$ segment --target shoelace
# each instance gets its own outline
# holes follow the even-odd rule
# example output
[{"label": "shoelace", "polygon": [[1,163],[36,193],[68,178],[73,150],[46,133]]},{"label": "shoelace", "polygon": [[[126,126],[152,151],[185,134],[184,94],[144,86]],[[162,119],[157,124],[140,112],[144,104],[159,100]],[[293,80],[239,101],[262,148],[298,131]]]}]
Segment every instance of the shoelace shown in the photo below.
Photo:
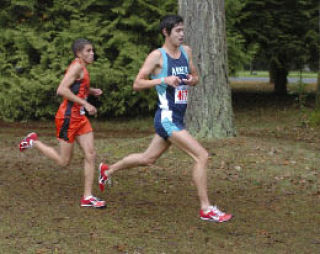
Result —
[{"label": "shoelace", "polygon": [[92,202],[96,203],[100,201],[97,197],[92,196],[89,200]]},{"label": "shoelace", "polygon": [[216,214],[219,216],[223,216],[225,213],[219,210],[218,207],[214,206],[216,207],[212,207],[211,210]]}]

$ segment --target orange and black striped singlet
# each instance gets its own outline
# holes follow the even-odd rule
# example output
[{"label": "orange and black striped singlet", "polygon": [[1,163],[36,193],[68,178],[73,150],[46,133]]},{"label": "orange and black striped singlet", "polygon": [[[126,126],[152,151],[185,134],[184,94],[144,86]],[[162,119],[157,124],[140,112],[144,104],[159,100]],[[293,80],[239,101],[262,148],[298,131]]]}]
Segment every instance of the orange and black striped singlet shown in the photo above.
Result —
[{"label": "orange and black striped singlet", "polygon": [[[76,118],[80,117],[85,114],[83,106],[77,103],[68,100],[68,99],[64,98],[63,102],[60,105],[55,117],[58,118]],[[89,95],[90,81],[90,77],[88,72],[85,66],[82,67],[83,71],[83,78],[75,81],[70,87],[70,89],[74,94],[83,99],[87,99],[88,95]],[[77,57],[69,66],[66,72],[68,71],[69,67],[73,64],[77,62],[80,63],[80,61]]]}]

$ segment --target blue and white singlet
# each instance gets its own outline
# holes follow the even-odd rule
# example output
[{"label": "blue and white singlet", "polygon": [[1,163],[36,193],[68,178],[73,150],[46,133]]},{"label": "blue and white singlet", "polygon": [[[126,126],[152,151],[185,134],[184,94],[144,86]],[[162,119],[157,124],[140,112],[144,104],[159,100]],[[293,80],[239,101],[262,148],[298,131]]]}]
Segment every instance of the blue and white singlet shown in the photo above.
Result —
[{"label": "blue and white singlet", "polygon": [[[184,122],[184,116],[187,106],[188,86],[181,82],[177,88],[173,88],[173,87],[166,84],[161,84],[156,86],[156,90],[158,95],[158,106],[157,110],[155,114],[154,123],[155,130],[158,135],[165,139],[171,136],[173,131],[179,131],[185,129]],[[186,79],[189,72],[189,68],[188,57],[183,47],[181,46],[179,47],[181,53],[179,58],[175,59],[169,56],[163,48],[159,48],[161,53],[163,62],[161,72],[157,75],[150,77],[153,79],[158,79],[174,75],[175,76],[179,76],[180,79]]]}]

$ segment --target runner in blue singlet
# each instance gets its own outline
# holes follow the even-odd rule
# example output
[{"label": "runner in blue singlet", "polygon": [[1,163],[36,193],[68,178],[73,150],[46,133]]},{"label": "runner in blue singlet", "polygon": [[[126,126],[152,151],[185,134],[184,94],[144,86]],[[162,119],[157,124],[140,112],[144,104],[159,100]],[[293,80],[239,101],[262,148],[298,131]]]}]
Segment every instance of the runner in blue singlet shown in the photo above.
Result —
[{"label": "runner in blue singlet", "polygon": [[184,29],[182,16],[170,15],[163,18],[160,25],[161,32],[165,38],[165,42],[161,48],[155,50],[148,55],[142,67],[139,72],[133,85],[134,90],[141,90],[155,87],[158,94],[158,108],[156,112],[154,121],[156,133],[151,143],[145,152],[141,153],[131,154],[112,165],[101,163],[99,167],[99,182],[100,188],[103,192],[106,183],[114,172],[121,169],[144,165],[149,165],[153,163],[173,144],[185,152],[194,159],[193,176],[193,180],[197,188],[200,202],[200,218],[207,221],[222,222],[230,220],[232,215],[220,211],[216,206],[212,206],[208,198],[206,168],[208,160],[208,153],[197,140],[192,137],[186,129],[185,131],[183,120],[187,105],[188,91],[188,86],[195,86],[199,80],[197,71],[192,60],[192,52],[190,47],[182,44],[184,39]]},{"label": "runner in blue singlet", "polygon": [[[173,131],[178,131],[184,129],[184,122],[183,120],[187,105],[188,86],[183,82],[182,82],[175,88],[164,83],[156,86],[158,97],[158,108],[156,112],[155,117],[154,123],[156,132],[160,136],[166,139],[171,136]],[[182,46],[179,47],[180,52],[180,56],[176,59],[167,54],[165,48],[160,48],[161,55],[163,63],[161,71],[158,75],[152,76],[152,79],[159,79],[164,78],[170,76],[176,76],[181,79],[187,79],[187,75],[189,74],[189,69],[188,58],[187,54]]]}]

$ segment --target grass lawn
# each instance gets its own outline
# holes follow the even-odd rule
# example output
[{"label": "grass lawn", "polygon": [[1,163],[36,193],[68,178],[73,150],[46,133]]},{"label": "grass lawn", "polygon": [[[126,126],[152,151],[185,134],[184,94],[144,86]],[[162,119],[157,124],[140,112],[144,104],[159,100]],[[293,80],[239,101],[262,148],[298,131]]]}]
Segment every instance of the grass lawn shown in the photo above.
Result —
[{"label": "grass lawn", "polygon": [[[251,74],[250,71],[240,71],[238,72],[237,72],[236,76],[241,77],[269,77],[269,72],[267,71],[253,71],[254,74]],[[301,75],[299,71],[291,71],[288,76],[288,77],[293,78],[299,78],[300,76],[300,75],[304,78],[317,78],[317,73],[315,72],[302,72]]]},{"label": "grass lawn", "polygon": [[[234,220],[222,224],[203,222],[198,217],[199,207],[196,190],[191,178],[192,160],[173,146],[152,166],[120,171],[113,176],[113,186],[104,193],[99,193],[98,186],[94,184],[94,193],[108,202],[108,208],[103,210],[80,208],[79,203],[83,188],[83,156],[76,145],[72,163],[66,169],[62,169],[33,150],[20,153],[17,147],[20,138],[30,131],[37,131],[42,141],[56,146],[53,122],[0,123],[0,150],[1,154],[0,189],[2,200],[0,207],[0,253],[51,253],[215,253],[219,254],[280,253],[319,253],[320,247],[320,156],[320,129],[308,125],[307,116],[311,109],[307,105],[302,111],[294,96],[276,97],[267,91],[256,91],[255,86],[242,84],[242,89],[237,86],[233,92],[233,99],[237,137],[217,140],[200,140],[210,153],[208,169],[208,186],[210,198],[223,209],[234,214]],[[152,118],[138,120],[94,122],[97,156],[97,163],[103,160],[111,164],[129,153],[143,151],[153,137]],[[314,103],[311,98],[308,105]]]}]

